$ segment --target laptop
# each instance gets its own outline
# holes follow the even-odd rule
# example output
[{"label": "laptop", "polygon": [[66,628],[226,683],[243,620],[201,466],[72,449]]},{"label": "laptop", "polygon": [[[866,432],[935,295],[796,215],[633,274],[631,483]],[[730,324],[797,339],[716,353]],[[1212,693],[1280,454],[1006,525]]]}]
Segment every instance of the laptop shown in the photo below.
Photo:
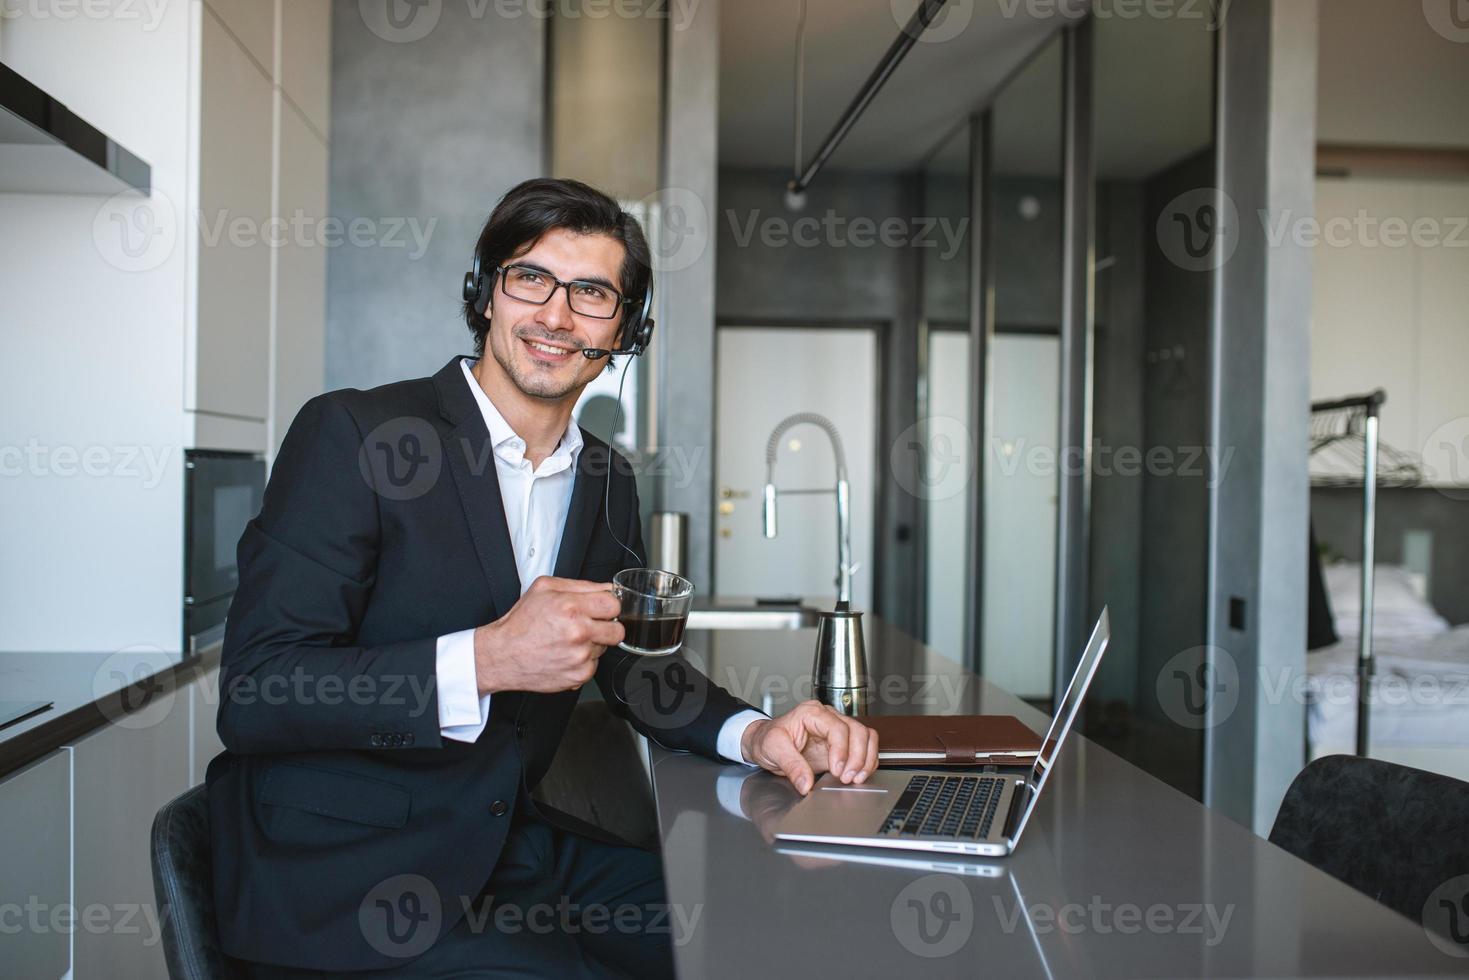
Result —
[{"label": "laptop", "polygon": [[965,773],[880,769],[861,784],[843,784],[829,773],[785,816],[774,835],[778,840],[967,855],[1006,856],[1014,851],[1033,812],[1046,781],[1070,731],[1110,639],[1109,614],[1104,607],[1054,715],[1032,767],[1019,775],[996,772]]}]

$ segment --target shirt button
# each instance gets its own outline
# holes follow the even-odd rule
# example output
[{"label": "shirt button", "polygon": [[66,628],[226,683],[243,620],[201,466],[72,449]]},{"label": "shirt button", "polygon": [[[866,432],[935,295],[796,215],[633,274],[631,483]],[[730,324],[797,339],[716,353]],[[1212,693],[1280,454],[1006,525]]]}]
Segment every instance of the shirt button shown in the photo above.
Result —
[{"label": "shirt button", "polygon": [[534,557],[536,553],[536,549],[532,546],[529,550],[529,556]]},{"label": "shirt button", "polygon": [[504,816],[508,809],[507,804],[502,800],[496,800],[491,804],[490,809],[491,814],[496,817]]}]

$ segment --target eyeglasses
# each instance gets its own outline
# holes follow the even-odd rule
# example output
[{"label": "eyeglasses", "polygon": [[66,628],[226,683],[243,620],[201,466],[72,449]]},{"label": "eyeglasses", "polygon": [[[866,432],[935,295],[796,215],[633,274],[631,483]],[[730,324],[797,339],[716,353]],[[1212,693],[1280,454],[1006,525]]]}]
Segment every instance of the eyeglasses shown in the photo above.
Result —
[{"label": "eyeglasses", "polygon": [[557,289],[565,287],[571,311],[597,319],[611,319],[618,315],[621,307],[628,302],[618,291],[603,284],[584,280],[562,281],[542,270],[520,265],[498,266],[496,272],[502,275],[502,290],[513,298],[537,305],[543,305],[551,299]]}]

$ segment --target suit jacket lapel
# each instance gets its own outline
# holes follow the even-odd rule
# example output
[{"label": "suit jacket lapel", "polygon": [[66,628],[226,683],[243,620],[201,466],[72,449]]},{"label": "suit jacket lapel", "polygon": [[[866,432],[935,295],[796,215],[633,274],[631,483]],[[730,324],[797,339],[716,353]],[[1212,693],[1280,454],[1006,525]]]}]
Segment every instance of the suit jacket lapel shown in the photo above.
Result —
[{"label": "suit jacket lapel", "polygon": [[572,496],[553,572],[559,578],[579,578],[591,534],[601,516],[605,482],[607,451],[584,434],[584,445],[578,457]]},{"label": "suit jacket lapel", "polygon": [[439,395],[441,415],[454,426],[446,433],[444,451],[460,498],[478,558],[488,583],[497,614],[504,616],[520,597],[521,587],[500,491],[490,436],[456,357],[433,377]]}]

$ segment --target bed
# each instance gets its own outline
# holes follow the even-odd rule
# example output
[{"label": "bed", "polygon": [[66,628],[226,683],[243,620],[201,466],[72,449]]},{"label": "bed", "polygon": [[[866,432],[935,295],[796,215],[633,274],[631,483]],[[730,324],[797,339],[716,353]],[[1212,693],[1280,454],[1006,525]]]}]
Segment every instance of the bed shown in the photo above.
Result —
[{"label": "bed", "polygon": [[[1426,602],[1422,578],[1402,567],[1377,565],[1375,580],[1373,647],[1377,668],[1372,688],[1370,756],[1469,780],[1469,625],[1453,627]],[[1357,655],[1360,614],[1360,564],[1343,562],[1325,568],[1326,587],[1339,641],[1308,654],[1308,750],[1311,758],[1354,751],[1357,710]]]}]

